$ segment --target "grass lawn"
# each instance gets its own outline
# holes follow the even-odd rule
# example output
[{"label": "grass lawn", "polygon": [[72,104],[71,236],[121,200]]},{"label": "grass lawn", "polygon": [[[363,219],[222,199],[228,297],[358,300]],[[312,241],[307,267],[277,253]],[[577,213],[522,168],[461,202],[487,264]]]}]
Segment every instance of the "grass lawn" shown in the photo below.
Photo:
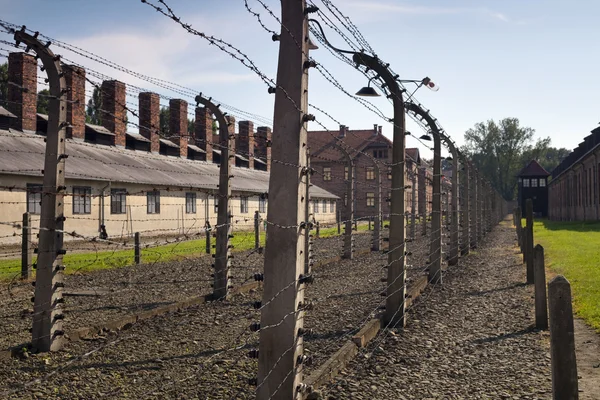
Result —
[{"label": "grass lawn", "polygon": [[600,333],[600,222],[564,222],[544,220],[534,222],[534,243],[544,246],[546,267],[555,273],[564,275],[570,281],[574,300],[573,304],[575,312]]},{"label": "grass lawn", "polygon": [[[134,250],[122,250],[73,253],[68,253],[64,256],[65,272],[69,274],[112,268],[124,267],[134,263]],[[141,248],[141,255],[142,263],[148,263],[169,261],[201,256],[206,254],[205,249],[206,244],[205,239],[198,239],[147,248]],[[19,277],[21,266],[21,259],[0,259],[0,281],[9,281]],[[254,232],[234,232],[234,237],[230,240],[234,251],[241,251],[254,249]],[[337,236],[337,226],[320,230],[320,238]],[[368,231],[368,223],[358,223],[358,231]],[[265,245],[265,235],[261,231],[261,246]],[[133,240],[129,240],[129,245],[133,245]],[[211,244],[215,244],[214,237]]]}]

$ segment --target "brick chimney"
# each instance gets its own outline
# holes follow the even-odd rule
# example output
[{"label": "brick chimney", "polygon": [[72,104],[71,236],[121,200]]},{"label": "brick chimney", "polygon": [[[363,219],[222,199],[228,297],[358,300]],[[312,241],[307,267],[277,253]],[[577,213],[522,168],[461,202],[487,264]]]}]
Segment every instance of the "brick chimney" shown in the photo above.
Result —
[{"label": "brick chimney", "polygon": [[340,138],[344,138],[346,135],[347,131],[347,127],[344,125],[340,125],[339,130],[339,136]]},{"label": "brick chimney", "polygon": [[249,121],[239,121],[239,127],[238,138],[236,147],[241,155],[248,158],[249,162],[248,169],[254,169],[254,142],[255,144],[253,122]]},{"label": "brick chimney", "polygon": [[67,94],[67,122],[72,125],[66,129],[67,138],[85,139],[85,109],[86,105],[85,100],[85,69],[72,65],[63,65],[63,70],[65,74],[66,85],[69,90]]},{"label": "brick chimney", "polygon": [[180,150],[180,157],[187,158],[187,148],[189,135],[188,130],[188,123],[187,112],[188,104],[185,100],[177,99],[171,99],[169,103],[170,111],[169,121],[170,135],[170,140],[179,146]]},{"label": "brick chimney", "polygon": [[127,127],[125,121],[127,111],[125,107],[126,97],[126,85],[122,82],[114,80],[103,81],[101,88],[102,100],[102,109],[106,111],[102,113],[102,124],[104,128],[115,134],[114,141],[115,146],[125,147],[126,141],[126,131]]},{"label": "brick chimney", "polygon": [[373,136],[377,136],[378,132],[378,126],[379,125],[375,124],[374,123]]},{"label": "brick chimney", "polygon": [[159,135],[160,123],[160,97],[158,94],[150,92],[143,92],[139,94],[139,133],[144,137],[150,141],[150,151],[154,153],[159,153],[160,149]]},{"label": "brick chimney", "polygon": [[267,127],[258,127],[256,140],[257,152],[256,156],[260,158],[264,159],[267,165],[267,171],[270,171],[271,163],[271,145],[272,133],[271,128]]},{"label": "brick chimney", "polygon": [[10,53],[8,59],[8,81],[21,87],[10,84],[8,86],[8,98],[7,109],[18,117],[15,119],[11,118],[11,128],[18,130],[22,130],[37,131],[37,62],[34,57],[25,53],[20,52],[18,53]]},{"label": "brick chimney", "polygon": [[208,108],[204,107],[196,107],[195,114],[195,140],[197,146],[206,151],[206,162],[212,162],[213,158],[213,144],[212,140],[213,136],[213,129],[212,131],[213,122],[212,115]]}]

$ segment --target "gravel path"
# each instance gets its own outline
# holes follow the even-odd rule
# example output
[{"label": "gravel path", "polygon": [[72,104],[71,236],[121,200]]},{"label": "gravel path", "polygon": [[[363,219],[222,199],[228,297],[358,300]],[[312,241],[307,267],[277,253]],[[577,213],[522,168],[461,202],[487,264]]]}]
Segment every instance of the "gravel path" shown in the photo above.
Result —
[{"label": "gravel path", "polygon": [[[65,275],[65,292],[85,292],[101,294],[97,296],[66,296],[64,329],[67,330],[96,325],[132,313],[151,309],[176,302],[190,297],[208,294],[211,290],[212,259],[207,256],[197,258],[185,258],[181,261],[161,262],[101,270],[89,273]],[[18,287],[0,292],[0,350],[31,340],[29,330],[31,322],[33,287],[30,283],[23,283]],[[251,280],[254,273],[262,272],[264,257],[256,252],[245,251],[236,253],[231,271],[234,286],[238,286]],[[316,261],[327,259],[341,254],[343,241],[340,236],[314,240],[313,248]],[[355,236],[356,249],[370,248],[371,233],[360,233]]]},{"label": "gravel path", "polygon": [[514,230],[504,222],[485,238],[477,251],[445,274],[443,287],[427,288],[412,310],[405,331],[381,333],[341,374],[322,390],[322,398],[327,399],[551,399],[550,364],[547,333],[536,332],[533,328],[532,288],[522,284],[525,279],[524,268],[520,262],[515,262]]},{"label": "gravel path", "polygon": [[[247,380],[256,376],[257,361],[247,357],[248,350],[258,347],[258,334],[248,330],[250,324],[259,320],[259,314],[251,305],[262,296],[260,290],[244,295],[238,295],[228,301],[204,304],[141,322],[124,331],[113,332],[81,342],[69,343],[63,351],[46,355],[30,355],[25,360],[13,359],[0,367],[0,398],[3,390],[18,387],[18,383],[41,377],[48,383],[9,393],[9,398],[58,398],[62,399],[91,398],[134,398],[147,399],[178,398],[242,399],[254,397],[254,388],[248,385]],[[307,298],[315,302],[315,308],[306,314],[305,327],[315,329],[314,335],[306,337],[306,353],[314,355],[313,368],[330,356],[359,328],[363,321],[372,317],[382,299],[379,295],[385,284],[378,279],[384,275],[382,267],[386,264],[386,255],[379,253],[370,253],[315,269],[315,283],[307,287]],[[411,243],[416,253],[423,254],[419,248],[425,248],[425,237]],[[421,270],[411,269],[408,274],[414,278]],[[412,255],[415,265],[425,263]],[[56,370],[55,376],[46,376]]]}]

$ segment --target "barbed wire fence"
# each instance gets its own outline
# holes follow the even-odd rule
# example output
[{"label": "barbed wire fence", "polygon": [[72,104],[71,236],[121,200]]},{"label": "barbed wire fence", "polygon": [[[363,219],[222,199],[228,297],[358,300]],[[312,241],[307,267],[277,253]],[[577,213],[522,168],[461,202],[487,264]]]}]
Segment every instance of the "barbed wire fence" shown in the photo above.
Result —
[{"label": "barbed wire fence", "polygon": [[[110,327],[97,333],[93,341],[68,343],[74,355],[55,357],[56,367],[50,372],[37,371],[30,381],[10,380],[4,395],[30,390],[43,382],[68,380],[94,356],[112,360],[127,351],[132,363],[143,362],[144,348],[157,340],[171,352],[168,360],[162,359],[159,350],[150,362],[180,370],[182,378],[161,382],[144,381],[146,388],[134,390],[139,399],[171,395],[174,390],[194,390],[198,394],[197,379],[202,379],[202,398],[249,398],[258,393],[259,398],[303,398],[311,389],[318,367],[343,346],[371,320],[381,318],[382,307],[402,292],[398,309],[385,310],[388,323],[427,299],[427,291],[418,303],[403,294],[426,276],[431,283],[442,283],[443,236],[448,234],[446,225],[459,220],[448,210],[450,202],[442,189],[439,145],[434,150],[431,201],[426,182],[422,188],[414,168],[407,172],[403,143],[400,159],[376,164],[379,176],[390,168],[392,176],[407,175],[411,184],[394,185],[395,177],[389,190],[392,204],[398,192],[411,211],[391,209],[387,216],[392,227],[401,220],[403,232],[408,224],[411,234],[399,244],[390,237],[391,231],[383,229],[390,245],[383,253],[357,251],[374,248],[377,237],[359,233],[358,221],[363,228],[372,218],[383,225],[384,218],[379,210],[383,196],[374,197],[374,213],[356,216],[353,210],[356,201],[372,204],[370,196],[356,197],[362,189],[382,193],[380,182],[356,182],[356,157],[373,159],[366,152],[353,149],[308,113],[306,94],[289,89],[285,74],[274,81],[261,72],[243,52],[217,38],[202,34],[183,22],[164,1],[158,0],[164,9],[145,1],[193,34],[202,37],[253,70],[276,94],[274,130],[287,123],[277,110],[286,109],[298,117],[289,136],[274,136],[270,162],[278,167],[272,172],[268,190],[270,207],[266,218],[260,201],[248,203],[248,195],[232,195],[231,190],[230,159],[237,153],[249,159],[253,154],[241,151],[230,142],[235,136],[233,117],[219,123],[220,141],[203,139],[221,151],[221,169],[204,175],[208,180],[220,178],[219,191],[210,194],[197,189],[189,191],[208,194],[203,205],[210,208],[209,194],[221,213],[215,225],[206,230],[206,216],[185,221],[183,203],[161,205],[175,208],[177,225],[166,239],[155,226],[174,218],[153,218],[145,231],[134,230],[130,224],[146,221],[130,211],[118,239],[82,234],[57,227],[44,227],[44,223],[64,217],[64,213],[40,216],[38,229],[31,224],[29,230],[69,236],[79,241],[64,241],[57,267],[78,272],[64,281],[41,282],[39,255],[57,252],[40,238],[35,291],[42,285],[60,288],[52,293],[52,315],[66,324],[41,336],[64,336],[66,327],[74,330],[111,316],[111,310],[125,311],[124,315],[179,301],[184,302],[168,310],[175,314],[134,326],[135,318],[121,334]],[[335,147],[347,156],[348,173],[333,174],[332,178],[347,186],[346,211],[340,222],[346,227],[343,241],[338,237],[317,239],[315,220],[332,202],[310,193],[311,177],[323,172],[312,167],[307,153],[306,122],[318,122],[334,141]],[[307,24],[304,10],[321,11],[292,5],[278,22],[282,52],[298,61],[287,79],[297,79],[308,74]],[[86,269],[99,263],[123,263],[104,283],[111,294],[79,292],[80,296],[64,301],[62,296],[79,283],[98,286]],[[474,211],[477,240],[491,227],[494,205],[482,180],[478,181]],[[61,185],[59,197],[56,183],[37,190],[43,206],[49,198],[65,198],[64,206],[73,206],[93,194],[77,193],[75,185]],[[329,0],[323,3],[364,47],[371,48],[352,23]],[[222,229],[226,234],[216,244],[212,260],[198,257],[208,246],[199,236]],[[418,119],[438,144],[443,138],[450,149],[451,145],[427,111]],[[43,312],[27,310],[16,334],[5,335],[9,340],[22,338],[28,321]],[[197,296],[211,292],[223,301],[209,303],[189,303],[190,291]],[[6,237],[26,236],[21,219],[1,223],[16,230]],[[185,340],[185,348],[199,340],[211,351],[192,351],[170,347]],[[249,293],[240,296],[228,290],[243,286],[252,280],[265,284],[253,286]],[[417,236],[416,209],[424,213],[423,228],[431,218],[431,226]],[[386,323],[373,339],[375,346],[396,328]],[[131,390],[120,384],[113,391],[102,393],[99,397],[111,397]],[[124,100],[116,105],[137,118],[143,110],[133,111]],[[200,326],[200,338],[190,341],[189,326]],[[170,132],[164,139],[185,140],[186,132]],[[132,236],[153,235],[151,242],[130,241]],[[69,153],[69,158],[91,162],[93,157]],[[172,161],[173,175],[189,162]],[[172,325],[167,339],[161,332],[160,323]],[[262,222],[266,228],[266,245],[263,236],[255,235]],[[50,99],[70,106],[63,93]],[[269,33],[264,21],[245,3],[246,7]],[[86,78],[87,82],[105,94],[102,84]],[[336,228],[319,225],[319,236],[328,236],[326,230]],[[22,253],[8,250],[2,257],[16,258]],[[221,206],[235,200],[240,210]],[[106,116],[119,117],[114,110],[101,110]],[[178,86],[143,76],[173,89]],[[65,257],[72,252],[80,252],[85,258]],[[32,189],[23,186],[10,189],[26,193]],[[86,216],[72,216],[72,220],[84,223]],[[157,127],[140,124],[136,127],[151,130]],[[95,176],[78,173],[79,180]],[[16,320],[17,312],[2,317]],[[92,195],[102,200],[106,195],[100,192]],[[11,301],[21,305],[14,292]],[[423,194],[425,210],[419,210]],[[179,360],[194,359],[194,365]],[[163,259],[176,260],[167,266]],[[157,191],[145,189],[139,195]],[[343,205],[341,198],[333,212]],[[390,280],[390,268],[397,270]],[[137,288],[136,296],[126,297]],[[212,267],[222,261],[225,267]],[[126,307],[133,300],[139,304]],[[49,300],[37,306],[48,306]]]}]

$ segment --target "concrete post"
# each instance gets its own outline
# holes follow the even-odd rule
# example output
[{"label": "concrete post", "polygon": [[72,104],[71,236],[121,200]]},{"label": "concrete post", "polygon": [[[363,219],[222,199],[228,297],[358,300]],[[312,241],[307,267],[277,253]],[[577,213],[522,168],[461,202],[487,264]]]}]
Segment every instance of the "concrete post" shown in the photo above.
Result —
[{"label": "concrete post", "polygon": [[410,225],[411,223],[410,232],[410,237],[413,241],[416,236],[416,229],[417,195],[417,181],[416,170],[412,171],[411,182],[411,191],[412,195],[411,202],[411,216]]},{"label": "concrete post", "polygon": [[255,243],[254,248],[257,249],[260,247],[260,216],[259,211],[255,211],[254,220],[254,235]]},{"label": "concrete post", "polygon": [[478,241],[477,232],[477,224],[478,196],[477,173],[474,167],[470,164],[468,165],[470,178],[469,183],[469,193],[470,197],[469,201],[470,213],[470,249],[476,249]]},{"label": "concrete post", "polygon": [[441,138],[436,126],[436,130],[433,131],[434,149],[433,172],[433,187],[432,220],[430,247],[429,255],[430,259],[428,276],[429,282],[433,284],[442,283],[441,259],[442,241],[441,229],[442,225],[441,192]]},{"label": "concrete post", "polygon": [[140,245],[140,234],[139,232],[135,232],[134,237],[134,263],[138,266],[141,262]]},{"label": "concrete post", "polygon": [[21,278],[26,280],[32,277],[32,273],[33,255],[32,236],[31,221],[31,217],[29,213],[23,213],[22,234],[22,246],[21,269]]},{"label": "concrete post", "polygon": [[304,190],[304,217],[303,221],[304,229],[304,254],[307,256],[303,259],[305,264],[304,271],[305,275],[311,272],[312,263],[311,259],[312,255],[312,249],[311,226],[314,219],[314,214],[311,215],[310,209],[311,201],[310,191],[312,170],[311,167],[311,162],[309,148],[306,151],[306,170]]},{"label": "concrete post", "polygon": [[62,309],[63,269],[63,256],[67,251],[63,249],[64,211],[65,173],[65,146],[67,107],[65,101],[67,97],[66,82],[61,65],[60,57],[56,57],[49,48],[23,30],[15,32],[14,39],[19,43],[24,43],[36,53],[47,72],[50,95],[45,156],[39,239],[32,332],[32,347],[41,352],[60,350],[64,338]]},{"label": "concrete post", "polygon": [[341,233],[341,208],[338,208],[337,217],[337,232],[339,236]]},{"label": "concrete post", "polygon": [[551,360],[553,400],[560,400],[565,399],[574,400],[578,400],[578,381],[574,334],[574,328],[571,299],[571,292],[570,283],[561,274],[550,281],[548,285],[550,332]]},{"label": "concrete post", "polygon": [[533,256],[534,258],[533,250],[534,246],[533,227],[533,204],[531,199],[526,199],[526,215],[527,229],[526,233],[527,237],[526,242],[526,254],[527,276],[527,284],[534,284],[534,273]]},{"label": "concrete post", "polygon": [[451,145],[452,155],[452,162],[451,195],[451,224],[450,241],[449,258],[448,265],[454,265],[458,264],[459,250],[459,181],[458,154],[453,145]]},{"label": "concrete post", "polygon": [[344,228],[344,248],[342,257],[345,259],[353,259],[353,236],[352,229],[353,231],[354,213],[354,164],[347,152],[348,179],[346,183],[346,195],[347,199]]},{"label": "concrete post", "polygon": [[387,293],[385,311],[383,321],[386,326],[404,327],[406,322],[405,308],[406,288],[406,270],[405,266],[406,238],[406,229],[404,217],[405,210],[405,105],[402,92],[399,87],[395,77],[379,58],[363,53],[353,55],[353,62],[365,66],[376,72],[383,80],[387,87],[394,106],[393,122],[392,173],[389,249],[388,256]]},{"label": "concrete post", "polygon": [[463,161],[462,164],[462,168],[460,176],[461,188],[461,192],[459,200],[460,202],[460,216],[461,236],[461,241],[460,252],[461,256],[468,255],[469,253],[469,223],[470,209],[471,205],[469,195],[469,171],[468,164]]},{"label": "concrete post", "polygon": [[523,252],[523,233],[522,228],[521,211],[520,207],[516,207],[515,212],[516,229],[517,233],[517,239],[521,252]]},{"label": "concrete post", "polygon": [[212,231],[210,223],[207,218],[205,225],[205,236],[206,238],[205,243],[205,250],[206,254],[210,254],[211,252],[211,231]]},{"label": "concrete post", "polygon": [[534,271],[535,285],[535,310],[536,328],[542,330],[548,329],[547,299],[546,294],[545,262],[544,257],[544,248],[539,244],[535,246],[534,253],[534,261],[535,267]]},{"label": "concrete post", "polygon": [[309,184],[307,177],[311,173],[306,167],[306,153],[307,143],[306,122],[312,118],[307,114],[308,104],[308,71],[306,67],[308,48],[308,25],[305,0],[281,0],[282,25],[287,28],[281,30],[275,98],[273,131],[277,133],[272,140],[272,161],[286,161],[272,169],[269,184],[268,230],[264,266],[264,285],[260,327],[270,327],[260,329],[256,400],[297,400],[305,398],[301,383],[303,374],[301,359],[303,352],[302,332],[304,317],[304,283],[302,279],[307,255],[304,250],[305,230],[299,228],[305,217],[305,186]]},{"label": "concrete post", "polygon": [[235,119],[232,117],[226,117],[219,107],[201,95],[196,96],[196,102],[201,104],[209,109],[215,117],[219,124],[219,146],[221,153],[219,175],[218,204],[216,232],[216,248],[213,267],[214,271],[213,294],[213,299],[227,299],[230,284],[229,279],[230,258],[231,259],[230,239],[232,235],[230,203],[231,193],[231,171],[235,161],[234,147],[235,139],[234,133],[230,131],[230,126],[235,127]]},{"label": "concrete post", "polygon": [[320,223],[318,220],[316,223],[316,238],[320,238]]},{"label": "concrete post", "polygon": [[375,216],[373,217],[374,223],[372,247],[372,251],[380,251],[382,248],[382,237],[381,233],[382,223],[382,193],[381,172],[380,167],[375,161],[374,165],[375,179],[376,186],[375,193]]}]

